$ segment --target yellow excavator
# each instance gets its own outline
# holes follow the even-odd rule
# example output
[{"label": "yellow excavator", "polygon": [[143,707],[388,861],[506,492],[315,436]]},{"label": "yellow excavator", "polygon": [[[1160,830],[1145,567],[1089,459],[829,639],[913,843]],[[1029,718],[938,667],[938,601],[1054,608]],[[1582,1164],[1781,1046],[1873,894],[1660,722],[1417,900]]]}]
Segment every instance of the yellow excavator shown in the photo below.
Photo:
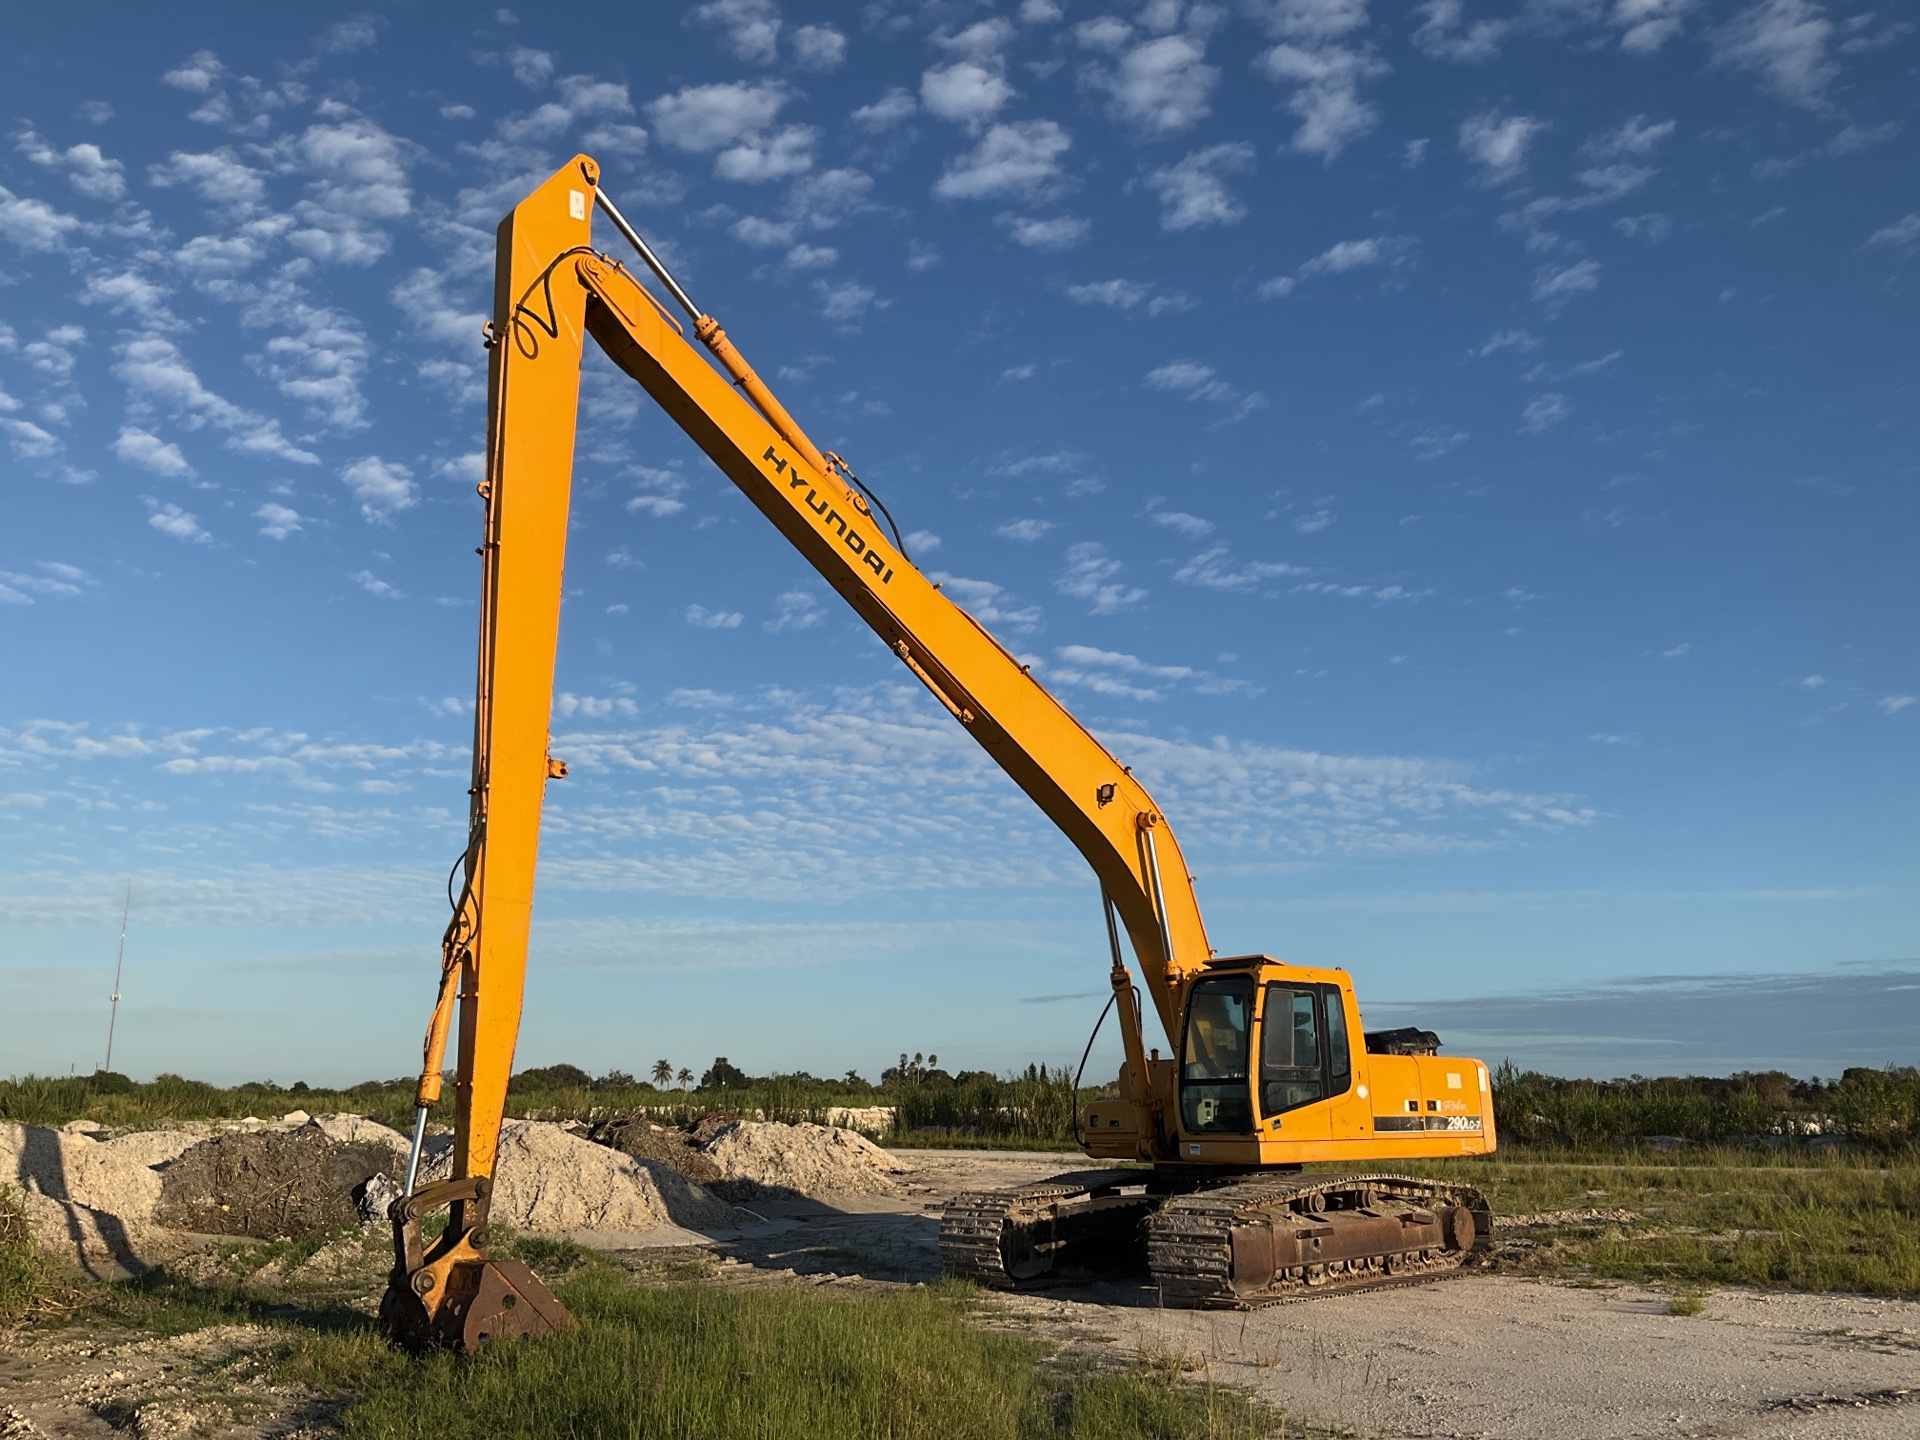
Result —
[{"label": "yellow excavator", "polygon": [[[522,1262],[489,1258],[488,1207],[522,1002],[544,787],[568,771],[549,751],[549,728],[582,354],[588,335],[660,405],[1069,839],[1092,867],[1103,894],[1112,996],[1125,1051],[1115,1098],[1092,1101],[1077,1128],[1088,1157],[1114,1164],[1010,1191],[959,1195],[944,1213],[939,1244],[947,1271],[1005,1289],[1142,1263],[1168,1306],[1246,1307],[1305,1295],[1427,1280],[1480,1262],[1491,1226],[1486,1201],[1469,1186],[1370,1172],[1382,1160],[1490,1154],[1497,1143],[1487,1067],[1476,1060],[1442,1056],[1428,1031],[1366,1032],[1348,974],[1212,950],[1180,845],[1146,789],[1008,650],[910,561],[888,514],[838,455],[818,449],[602,190],[598,163],[580,154],[521,202],[499,226],[490,354],[479,652],[469,830],[423,1062],[404,1192],[392,1205],[396,1259],[381,1312],[388,1332],[405,1345],[475,1350],[497,1339],[567,1328],[572,1317]],[[458,1008],[452,1178],[418,1187],[421,1147]],[[667,298],[590,243],[595,211],[631,246]],[[1170,1049],[1148,1048],[1142,996],[1124,956],[1123,933]],[[429,1238],[428,1220],[444,1209],[446,1228]],[[1331,1161],[1355,1173],[1303,1172]]]}]

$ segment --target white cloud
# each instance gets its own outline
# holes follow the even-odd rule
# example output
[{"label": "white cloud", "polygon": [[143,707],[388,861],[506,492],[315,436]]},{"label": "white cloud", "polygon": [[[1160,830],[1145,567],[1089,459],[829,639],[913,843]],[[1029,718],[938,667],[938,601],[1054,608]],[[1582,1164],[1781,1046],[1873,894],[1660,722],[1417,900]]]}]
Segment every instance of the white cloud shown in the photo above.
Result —
[{"label": "white cloud", "polygon": [[1368,49],[1349,48],[1341,45],[1281,43],[1260,56],[1259,67],[1274,81],[1292,87],[1287,107],[1302,122],[1289,144],[1294,151],[1319,156],[1329,164],[1346,148],[1378,126],[1378,110],[1359,96],[1361,82],[1386,74],[1390,68]]},{"label": "white cloud", "polygon": [[1623,156],[1647,156],[1663,146],[1675,133],[1678,123],[1671,119],[1654,123],[1645,114],[1636,114],[1619,126],[1595,135],[1582,146],[1584,152],[1598,159],[1608,159]]},{"label": "white cloud", "polygon": [[849,117],[857,127],[871,134],[881,134],[894,129],[903,124],[917,113],[918,106],[912,94],[901,86],[890,87],[876,102],[855,109]]},{"label": "white cloud", "polygon": [[340,121],[312,125],[293,143],[293,153],[311,178],[307,197],[294,207],[302,227],[288,233],[288,244],[320,262],[364,266],[385,255],[391,241],[380,223],[399,220],[412,213],[411,190],[407,172],[409,146],[368,118],[355,116]]},{"label": "white cloud", "polygon": [[1337,522],[1337,515],[1331,510],[1322,508],[1308,513],[1295,516],[1290,523],[1292,529],[1297,533],[1305,535],[1317,534],[1329,528]]},{"label": "white cloud", "polygon": [[929,114],[976,130],[995,116],[1016,93],[1005,78],[997,61],[985,64],[971,60],[961,60],[943,67],[930,68],[922,74],[919,101]]},{"label": "white cloud", "polygon": [[777,59],[778,40],[783,24],[775,0],[704,0],[687,12],[687,23],[703,25],[721,30],[726,50],[736,59],[752,64],[772,64]]},{"label": "white cloud", "polygon": [[1267,398],[1259,391],[1244,391],[1218,378],[1212,367],[1191,360],[1179,360],[1157,367],[1146,374],[1143,382],[1150,388],[1182,395],[1189,400],[1221,405],[1230,413],[1219,423],[1225,424],[1240,420],[1257,409],[1266,408]]},{"label": "white cloud", "polygon": [[1098,71],[1094,83],[1112,97],[1112,110],[1121,121],[1152,136],[1186,131],[1210,114],[1209,98],[1221,71],[1204,63],[1205,41],[1193,35],[1169,35],[1143,42],[1126,53],[1112,72]]},{"label": "white cloud", "polygon": [[1039,195],[1053,188],[1060,177],[1060,160],[1072,146],[1071,136],[1052,120],[1031,120],[992,126],[973,149],[949,163],[933,190],[942,199],[983,199]]},{"label": "white cloud", "polygon": [[1534,274],[1531,287],[1533,298],[1551,305],[1562,303],[1576,295],[1594,290],[1598,286],[1601,267],[1598,262],[1588,259],[1560,267],[1549,265],[1541,267]]},{"label": "white cloud", "polygon": [[1896,694],[1883,697],[1875,703],[1885,714],[1892,715],[1920,702],[1920,697],[1908,694]]},{"label": "white cloud", "polygon": [[254,517],[262,522],[259,533],[267,538],[277,541],[283,540],[303,529],[303,517],[293,508],[275,503],[265,503],[252,512]]},{"label": "white cloud", "polygon": [[1534,139],[1547,128],[1547,122],[1534,117],[1521,115],[1505,116],[1496,111],[1489,111],[1465,120],[1459,128],[1459,143],[1462,153],[1480,169],[1482,182],[1491,185],[1505,184],[1518,176],[1526,167],[1528,151]]},{"label": "white cloud", "polygon": [[326,29],[315,41],[316,48],[326,54],[348,54],[372,48],[377,44],[381,28],[387,23],[383,16],[363,16],[340,21]]},{"label": "white cloud", "polygon": [[1539,348],[1542,342],[1540,338],[1524,330],[1507,330],[1494,333],[1484,344],[1468,353],[1477,358],[1483,358],[1510,348],[1518,353],[1529,353]]},{"label": "white cloud", "polygon": [[741,625],[744,617],[740,612],[711,611],[696,603],[688,606],[685,613],[687,623],[698,628],[711,629],[735,629]]},{"label": "white cloud", "polygon": [[1864,244],[1869,247],[1886,247],[1910,252],[1920,247],[1920,213],[1911,213],[1898,220],[1875,231]]},{"label": "white cloud", "polygon": [[1291,294],[1297,287],[1297,281],[1291,276],[1282,275],[1273,277],[1263,282],[1257,287],[1256,294],[1258,299],[1267,300],[1283,298]]},{"label": "white cloud", "polygon": [[1308,573],[1300,567],[1282,562],[1232,561],[1227,545],[1216,545],[1195,555],[1176,570],[1173,577],[1177,583],[1205,589],[1242,592],[1254,590],[1270,580],[1285,576]]},{"label": "white cloud", "polygon": [[1303,276],[1343,273],[1357,269],[1383,265],[1398,267],[1410,259],[1417,245],[1410,237],[1390,235],[1338,242],[1322,253],[1301,265],[1299,273]]},{"label": "white cloud", "polygon": [[1810,0],[1763,0],[1719,28],[1712,36],[1714,59],[1720,64],[1758,74],[1764,85],[1784,101],[1814,109],[1825,107],[1825,91],[1839,71],[1826,50],[1834,28],[1819,5]]},{"label": "white cloud", "polygon": [[1547,392],[1533,397],[1524,408],[1521,429],[1522,433],[1536,434],[1542,433],[1568,418],[1573,410],[1565,394]]},{"label": "white cloud", "polygon": [[1511,27],[1507,20],[1484,20],[1465,22],[1463,0],[1426,0],[1417,8],[1423,22],[1411,37],[1416,47],[1430,57],[1460,62],[1475,63],[1495,58]]},{"label": "white cloud", "polygon": [[22,249],[45,251],[55,249],[80,223],[76,217],[68,215],[40,200],[19,196],[0,185],[0,234]]},{"label": "white cloud", "polygon": [[770,134],[748,137],[720,152],[716,159],[715,172],[719,178],[744,183],[760,183],[791,178],[812,168],[819,133],[811,126],[786,126]]},{"label": "white cloud", "polygon": [[1098,694],[1133,700],[1153,700],[1163,698],[1168,684],[1192,678],[1196,673],[1191,667],[1152,665],[1129,653],[1110,651],[1083,645],[1068,645],[1055,648],[1055,655],[1061,663],[1047,670],[1048,681],[1076,685]]},{"label": "white cloud", "polygon": [[1032,542],[1041,539],[1056,527],[1053,521],[1028,517],[1007,522],[997,527],[994,533],[1001,538],[1022,542]]},{"label": "white cloud", "polygon": [[646,108],[660,138],[676,148],[693,153],[707,153],[727,147],[766,130],[795,95],[787,86],[773,82],[729,82],[681,89],[650,102]]},{"label": "white cloud", "polygon": [[1454,429],[1451,425],[1440,425],[1426,428],[1412,436],[1409,443],[1417,458],[1424,460],[1437,459],[1456,449],[1470,439],[1470,433]]},{"label": "white cloud", "polygon": [[847,43],[845,35],[830,25],[810,25],[797,28],[789,36],[789,45],[796,65],[805,70],[824,73],[838,68],[846,59]]},{"label": "white cloud", "polygon": [[1198,540],[1210,534],[1215,528],[1212,522],[1186,512],[1161,510],[1156,508],[1149,513],[1147,518],[1153,523],[1173,530],[1188,540]]},{"label": "white cloud", "polygon": [[1120,562],[1107,556],[1103,546],[1094,542],[1082,542],[1071,546],[1067,553],[1067,569],[1055,580],[1056,588],[1062,593],[1087,603],[1093,614],[1113,614],[1128,608],[1147,598],[1145,589],[1128,585],[1119,580],[1122,568]]},{"label": "white cloud", "polygon": [[[637,482],[636,493],[624,503],[629,512],[646,513],[658,519],[682,512],[687,506],[679,497],[689,487],[686,478],[676,471],[637,464],[629,470]],[[609,562],[618,565],[634,564],[624,547],[608,556]]]},{"label": "white cloud", "polygon": [[196,52],[180,65],[167,72],[161,77],[164,84],[194,93],[207,94],[224,73],[225,67],[211,51],[203,50]]},{"label": "white cloud", "polygon": [[1058,252],[1073,248],[1086,240],[1091,228],[1089,220],[1071,216],[1060,216],[1044,218],[1020,216],[1008,213],[997,216],[996,221],[1006,229],[1013,240],[1024,247],[1045,252]]},{"label": "white cloud", "polygon": [[1683,658],[1691,652],[1692,646],[1690,642],[1685,642],[1662,651],[1663,658]]},{"label": "white cloud", "polygon": [[176,540],[192,543],[210,543],[211,537],[202,527],[195,516],[173,503],[162,503],[147,497],[146,502],[150,510],[149,525]]},{"label": "white cloud", "polygon": [[264,202],[266,195],[264,177],[237,157],[230,148],[211,152],[173,151],[166,161],[149,167],[149,182],[160,188],[184,187],[193,190],[209,208],[226,215],[241,216],[251,213]]},{"label": "white cloud", "polygon": [[947,595],[984,625],[1020,633],[1031,631],[1038,623],[1041,612],[1037,606],[1019,606],[1002,586],[992,582],[953,575],[942,571],[934,571],[927,574]]},{"label": "white cloud", "polygon": [[370,594],[381,599],[399,600],[405,598],[405,593],[386,581],[363,569],[348,576]]},{"label": "white cloud", "polygon": [[413,506],[417,502],[411,470],[406,465],[385,461],[377,456],[367,456],[353,462],[341,472],[341,481],[359,503],[362,515],[369,523],[389,523],[396,514]]},{"label": "white cloud", "polygon": [[814,596],[805,590],[792,590],[777,596],[775,617],[763,625],[763,629],[775,633],[813,628],[824,621],[824,613]]},{"label": "white cloud", "polygon": [[136,404],[161,406],[188,418],[191,424],[210,423],[229,432],[228,447],[245,454],[263,455],[300,464],[318,464],[318,456],[286,441],[277,423],[229,402],[205,387],[178,348],[170,340],[150,334],[122,344],[114,372],[128,387]]},{"label": "white cloud", "polygon": [[834,282],[817,280],[813,282],[813,289],[821,304],[821,313],[824,318],[835,323],[849,324],[862,318],[872,309],[888,307],[892,302],[877,298],[877,292],[871,287],[854,280]]},{"label": "white cloud", "polygon": [[175,477],[192,476],[195,472],[177,446],[137,427],[123,426],[113,446],[114,452],[122,461],[164,476]]},{"label": "white cloud", "polygon": [[839,259],[839,253],[834,247],[801,244],[791,247],[784,258],[784,263],[789,267],[796,270],[822,269],[831,267]]},{"label": "white cloud", "polygon": [[1225,177],[1246,172],[1254,166],[1254,148],[1243,142],[1225,142],[1191,153],[1176,164],[1150,172],[1145,181],[1162,202],[1161,229],[1171,231],[1238,222],[1246,214],[1245,206],[1226,188]]},{"label": "white cloud", "polygon": [[1153,286],[1148,283],[1123,279],[1113,279],[1067,286],[1065,294],[1079,305],[1098,305],[1121,310],[1131,309],[1145,302],[1152,292]]},{"label": "white cloud", "polygon": [[124,166],[118,161],[107,158],[96,144],[88,143],[76,144],[63,151],[54,149],[29,127],[21,130],[16,137],[16,146],[30,161],[45,168],[63,171],[73,189],[87,198],[110,201],[120,199],[125,193]]},{"label": "white cloud", "polygon": [[35,603],[34,596],[69,599],[82,597],[88,588],[97,587],[97,581],[83,568],[60,562],[39,562],[39,569],[46,573],[18,572],[0,570],[0,603],[27,605]]},{"label": "white cloud", "polygon": [[911,531],[904,538],[908,550],[921,554],[929,554],[939,549],[942,543],[941,538],[937,533],[925,530]]},{"label": "white cloud", "polygon": [[1695,0],[1616,0],[1608,20],[1622,30],[1620,48],[1629,54],[1643,55],[1655,53],[1681,30],[1685,13],[1694,7]]}]

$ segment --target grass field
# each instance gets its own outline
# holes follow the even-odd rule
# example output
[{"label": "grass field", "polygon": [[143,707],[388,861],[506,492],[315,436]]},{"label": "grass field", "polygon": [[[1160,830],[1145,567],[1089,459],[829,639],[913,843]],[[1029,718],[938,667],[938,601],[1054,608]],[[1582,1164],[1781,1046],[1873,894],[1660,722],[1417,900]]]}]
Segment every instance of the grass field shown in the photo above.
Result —
[{"label": "grass field", "polygon": [[1502,1262],[1509,1270],[1574,1278],[1631,1279],[1675,1286],[1738,1285],[1920,1297],[1920,1156],[1701,1149],[1659,1156],[1623,1156],[1616,1152],[1523,1150],[1484,1159],[1396,1164],[1397,1169],[1473,1183],[1487,1194],[1496,1215],[1616,1209],[1634,1212],[1638,1219],[1627,1223],[1548,1226],[1526,1238],[1533,1244]]}]

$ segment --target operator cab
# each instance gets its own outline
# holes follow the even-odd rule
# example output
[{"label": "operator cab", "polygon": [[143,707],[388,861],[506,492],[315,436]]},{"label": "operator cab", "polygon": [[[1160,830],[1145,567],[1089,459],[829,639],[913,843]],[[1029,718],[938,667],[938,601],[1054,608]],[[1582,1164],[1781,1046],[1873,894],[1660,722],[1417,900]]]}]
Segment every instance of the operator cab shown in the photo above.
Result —
[{"label": "operator cab", "polygon": [[1210,973],[1194,983],[1189,994],[1180,1051],[1179,1100],[1184,1134],[1250,1136],[1266,1121],[1288,1111],[1346,1094],[1353,1081],[1345,987],[1307,976],[1327,973],[1302,971],[1264,957],[1248,957],[1245,967]]}]

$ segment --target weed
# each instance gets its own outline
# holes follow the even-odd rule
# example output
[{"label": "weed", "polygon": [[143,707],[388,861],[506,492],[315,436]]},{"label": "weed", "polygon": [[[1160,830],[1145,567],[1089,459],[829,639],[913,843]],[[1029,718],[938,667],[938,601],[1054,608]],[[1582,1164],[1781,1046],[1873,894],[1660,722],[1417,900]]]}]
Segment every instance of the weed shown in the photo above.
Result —
[{"label": "weed", "polygon": [[1706,1308],[1704,1296],[1700,1292],[1688,1290],[1674,1295],[1669,1299],[1668,1314],[1675,1316],[1697,1316],[1703,1314]]}]

